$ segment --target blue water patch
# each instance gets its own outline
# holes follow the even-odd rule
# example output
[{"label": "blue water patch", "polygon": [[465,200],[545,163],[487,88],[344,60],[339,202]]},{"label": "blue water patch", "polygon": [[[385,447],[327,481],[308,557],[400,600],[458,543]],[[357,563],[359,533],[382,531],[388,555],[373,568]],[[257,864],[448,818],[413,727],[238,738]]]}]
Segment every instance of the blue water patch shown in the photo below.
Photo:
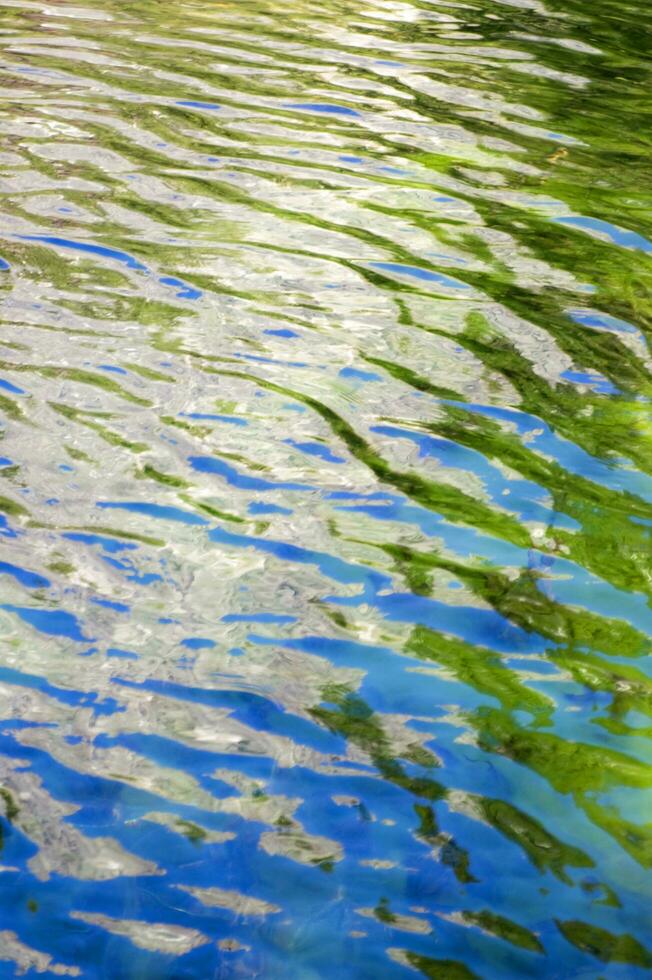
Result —
[{"label": "blue water patch", "polygon": [[350,108],[335,104],[315,103],[296,103],[294,104],[287,104],[283,107],[294,109],[329,114],[336,114],[359,118],[361,114]]},{"label": "blue water patch", "polygon": [[275,359],[257,355],[245,354],[236,351],[235,356],[246,360],[258,363],[269,364],[297,368],[305,368],[309,366],[306,362],[287,361]]},{"label": "blue water patch", "polygon": [[108,657],[133,660],[138,660],[139,658],[137,654],[131,651],[126,650],[119,648],[111,647],[107,649],[106,653]]},{"label": "blue water patch", "polygon": [[600,311],[588,310],[576,310],[568,310],[569,316],[576,322],[589,327],[617,332],[631,333],[640,335],[640,331],[633,324]]},{"label": "blue water patch", "polygon": [[[130,24],[66,18],[70,57],[50,71],[53,17],[21,18],[18,50],[0,61],[6,89],[6,253],[0,262],[6,349],[1,382],[0,452],[0,645],[0,976],[77,973],[86,980],[286,980],[406,980],[416,977],[548,980],[549,975],[629,980],[652,971],[645,765],[649,759],[652,509],[648,296],[644,294],[650,169],[643,154],[645,57],[643,3],[618,7],[606,32],[603,8],[568,3],[554,25],[557,57],[527,32],[539,15],[516,8],[498,22],[477,15],[492,3],[454,6],[455,24],[431,18],[436,4],[381,4],[380,13],[313,6],[124,4]],[[491,336],[469,357],[464,336],[486,318],[498,333],[516,310],[523,362]],[[588,82],[578,102],[563,79],[486,68],[534,57]],[[400,381],[400,363],[462,391],[473,404],[438,397]],[[555,190],[604,223],[588,227],[549,223],[568,212]],[[128,404],[113,383],[93,387],[88,371],[152,395]],[[476,148],[488,151],[486,181],[464,172]],[[626,71],[605,100],[604,63]],[[581,117],[581,150],[557,133]],[[447,111],[427,79],[454,84]],[[606,50],[596,59],[572,41],[584,36]],[[93,0],[92,16],[114,16],[119,5]],[[552,346],[530,341],[534,323],[549,332]],[[148,464],[182,481],[147,480]],[[93,38],[92,65],[72,56]],[[510,60],[492,55],[508,34]],[[528,244],[540,262],[519,261]]]},{"label": "blue water patch", "polygon": [[284,490],[293,491],[308,491],[317,489],[307,484],[288,482],[275,482],[242,474],[229,464],[222,460],[213,457],[191,456],[188,461],[193,469],[200,472],[218,475],[224,478],[228,484],[240,489],[263,492]]},{"label": "blue water patch", "polygon": [[279,329],[266,329],[262,332],[267,335],[279,337],[289,339],[296,338],[300,335],[297,332],[290,329],[284,328]]},{"label": "blue water patch", "polygon": [[[559,604],[586,609],[600,616],[617,620],[625,620],[645,635],[652,636],[652,611],[644,595],[626,591],[600,579],[579,565],[557,556],[553,559],[546,556],[553,566],[553,574],[536,580],[536,584],[539,591]],[[530,565],[536,570],[540,563],[533,561]]]},{"label": "blue water patch", "polygon": [[248,506],[248,512],[253,515],[270,515],[275,514],[290,515],[294,512],[288,508],[274,504],[256,501],[252,501]]},{"label": "blue water patch", "polygon": [[182,640],[180,644],[181,646],[191,650],[197,650],[214,648],[216,645],[215,641],[208,638],[200,637],[190,637]]},{"label": "blue water patch", "polygon": [[131,269],[140,271],[147,272],[147,267],[134,257],[121,250],[95,244],[67,239],[55,236],[39,235],[16,235],[22,240],[33,241],[96,255],[117,261]]},{"label": "blue water patch", "polygon": [[[527,553],[524,549],[510,543],[484,534],[471,527],[447,522],[441,515],[423,507],[412,504],[400,498],[384,503],[371,500],[365,503],[343,506],[337,508],[345,511],[362,513],[376,520],[402,522],[416,525],[422,532],[430,537],[440,537],[445,545],[452,553],[465,558],[480,555],[494,564],[517,567],[527,562]],[[562,519],[561,525],[573,530],[577,528],[577,523],[564,515],[559,515]]]},{"label": "blue water patch", "polygon": [[20,532],[15,531],[11,526],[9,522],[5,516],[0,513],[0,536],[7,538],[16,538]]},{"label": "blue water patch", "polygon": [[248,642],[261,646],[269,646],[298,651],[321,658],[341,668],[350,668],[362,672],[364,677],[359,693],[376,711],[424,715],[430,718],[438,713],[445,714],[444,704],[438,704],[438,699],[444,699],[453,692],[458,705],[462,703],[466,709],[477,706],[478,698],[461,684],[450,679],[443,681],[440,677],[421,675],[418,684],[414,683],[413,669],[418,660],[387,647],[314,635],[295,638],[262,636],[258,634],[248,634]]},{"label": "blue water patch", "polygon": [[383,271],[406,276],[422,281],[435,283],[450,288],[461,290],[470,290],[471,288],[468,284],[443,274],[413,266],[383,262],[370,262],[371,267]]},{"label": "blue water patch", "polygon": [[125,614],[130,611],[130,607],[127,605],[116,601],[98,597],[91,597],[90,602],[94,604],[111,610],[120,613]]},{"label": "blue water patch", "polygon": [[[386,619],[399,622],[412,623],[457,636],[467,642],[503,652],[543,653],[551,647],[550,641],[516,626],[500,614],[492,610],[452,606],[440,601],[411,593],[393,593],[374,597],[374,605]],[[337,599],[339,605],[354,605],[360,599],[348,600]]]},{"label": "blue water patch", "polygon": [[0,257],[0,271],[9,271],[11,267],[10,265],[4,258]]},{"label": "blue water patch", "polygon": [[625,248],[638,250],[648,253],[652,252],[652,242],[635,232],[620,228],[612,223],[594,218],[582,216],[563,216],[552,218],[554,222],[583,230],[592,231],[602,234],[609,238],[613,243]]},{"label": "blue water patch", "polygon": [[611,382],[605,377],[597,372],[586,372],[568,369],[560,375],[563,379],[575,384],[585,385],[600,393],[609,394],[618,394],[620,390]]},{"label": "blue water patch", "polygon": [[36,690],[65,704],[82,707],[91,707],[96,714],[111,714],[118,710],[123,710],[113,698],[98,700],[97,692],[84,692],[71,689],[65,689],[52,684],[46,679],[39,676],[4,666],[0,666],[0,682]]},{"label": "blue water patch", "polygon": [[289,438],[282,441],[287,444],[292,446],[301,452],[305,454],[323,459],[325,461],[337,464],[342,464],[346,462],[345,459],[332,453],[328,447],[319,443],[311,442],[298,442]]},{"label": "blue water patch", "polygon": [[161,574],[150,572],[144,573],[140,573],[134,564],[131,560],[118,560],[107,555],[103,555],[102,560],[111,567],[125,573],[125,580],[144,587],[163,580]]},{"label": "blue water patch", "polygon": [[[370,431],[390,437],[410,440],[418,446],[420,458],[435,457],[445,466],[473,473],[481,479],[486,490],[500,507],[517,513],[525,520],[552,523],[552,512],[546,502],[548,493],[537,484],[524,478],[508,478],[480,452],[466,447],[454,441],[392,426],[373,426]],[[570,527],[577,528],[576,522],[572,522]]]},{"label": "blue water patch", "polygon": [[631,471],[612,463],[607,462],[591,455],[575,443],[557,434],[539,417],[520,410],[479,404],[450,402],[452,404],[463,409],[510,423],[515,426],[520,436],[536,430],[528,441],[529,448],[549,456],[570,472],[576,475],[619,491],[626,490],[652,502],[652,480],[648,475],[638,471]]},{"label": "blue water patch", "polygon": [[222,107],[219,104],[213,103],[190,100],[178,100],[176,104],[184,107],[188,107],[216,111]]},{"label": "blue water patch", "polygon": [[[301,744],[307,745],[319,750],[334,752],[342,751],[344,743],[341,737],[333,735],[316,723],[290,713],[274,703],[272,699],[259,693],[237,690],[197,688],[166,681],[150,680],[139,683],[120,678],[113,678],[113,683],[133,689],[147,691],[178,699],[208,706],[228,709],[233,717],[255,729],[286,736]],[[178,742],[170,747],[179,751]]]},{"label": "blue water patch", "polygon": [[159,282],[164,285],[169,285],[179,289],[175,297],[182,299],[194,300],[199,298],[204,294],[201,290],[194,287],[175,277],[169,276],[164,276],[159,278]]},{"label": "blue water patch", "polygon": [[338,372],[339,376],[348,379],[352,379],[367,382],[379,382],[383,380],[379,374],[349,367],[345,367]]},{"label": "blue water patch", "polygon": [[101,364],[97,367],[103,371],[115,373],[122,375],[126,375],[129,373],[123,368],[115,365],[105,364]]},{"label": "blue water patch", "polygon": [[45,635],[67,638],[77,642],[93,642],[83,634],[81,625],[76,616],[63,610],[49,610],[30,607],[25,607],[8,604],[1,604],[0,608],[4,609],[15,614],[26,623]]},{"label": "blue water patch", "polygon": [[4,561],[0,561],[0,575],[5,574],[12,577],[23,586],[30,589],[36,589],[49,588],[52,584],[47,578],[18,566]]},{"label": "blue water patch", "polygon": [[281,560],[303,564],[314,564],[325,575],[343,584],[359,584],[372,591],[388,587],[392,580],[386,575],[364,566],[358,566],[326,553],[300,547],[286,542],[237,534],[218,528],[209,531],[208,538],[214,542],[235,547],[252,548],[261,552],[271,554]]},{"label": "blue water patch", "polygon": [[0,378],[0,389],[8,391],[14,394],[25,395],[25,390],[4,379]]},{"label": "blue water patch", "polygon": [[249,424],[247,420],[235,416],[219,414],[193,412],[191,413],[181,412],[178,417],[204,421],[219,421],[228,424],[240,426],[246,426]]}]

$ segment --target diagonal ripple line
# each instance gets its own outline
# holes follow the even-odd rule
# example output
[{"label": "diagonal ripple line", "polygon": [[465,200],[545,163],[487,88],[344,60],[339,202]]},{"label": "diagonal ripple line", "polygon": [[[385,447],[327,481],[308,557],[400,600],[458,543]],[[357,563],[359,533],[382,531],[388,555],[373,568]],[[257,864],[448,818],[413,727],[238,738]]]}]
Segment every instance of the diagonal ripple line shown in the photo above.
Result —
[{"label": "diagonal ripple line", "polygon": [[652,6],[639,0],[363,0],[166,4],[149,0],[0,0],[0,977],[52,975],[104,980],[204,980],[209,977],[333,980],[595,977],[634,980],[651,975],[652,735],[652,135]]}]

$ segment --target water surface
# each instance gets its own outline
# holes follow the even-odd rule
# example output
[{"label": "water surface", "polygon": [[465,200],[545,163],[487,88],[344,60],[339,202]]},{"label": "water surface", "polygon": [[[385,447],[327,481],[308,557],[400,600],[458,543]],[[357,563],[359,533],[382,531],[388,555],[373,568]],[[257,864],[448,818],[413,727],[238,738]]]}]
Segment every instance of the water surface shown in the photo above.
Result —
[{"label": "water surface", "polygon": [[124,978],[357,978],[638,978],[652,971],[651,901],[652,361],[651,7],[631,0],[331,0],[207,2],[0,1],[0,418],[0,810],[0,975]]}]

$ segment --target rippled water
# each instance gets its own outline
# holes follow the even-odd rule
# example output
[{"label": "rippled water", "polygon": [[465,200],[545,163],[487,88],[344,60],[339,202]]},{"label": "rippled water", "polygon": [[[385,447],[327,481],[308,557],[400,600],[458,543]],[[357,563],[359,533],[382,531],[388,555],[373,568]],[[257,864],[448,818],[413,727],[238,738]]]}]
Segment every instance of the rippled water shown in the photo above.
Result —
[{"label": "rippled water", "polygon": [[652,285],[652,8],[642,0],[495,0],[155,2],[1,0],[0,9],[1,550],[0,659],[0,974],[132,978],[386,978],[643,977],[652,971],[651,768]]}]

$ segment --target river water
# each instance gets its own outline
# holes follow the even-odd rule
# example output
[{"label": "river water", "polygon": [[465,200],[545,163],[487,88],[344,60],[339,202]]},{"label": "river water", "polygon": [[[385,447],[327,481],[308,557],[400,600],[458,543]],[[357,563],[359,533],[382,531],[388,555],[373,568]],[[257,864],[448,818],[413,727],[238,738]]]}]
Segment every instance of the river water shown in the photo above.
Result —
[{"label": "river water", "polygon": [[652,971],[651,790],[652,318],[652,8],[641,0],[330,0],[212,2],[0,1],[0,418],[0,840],[0,974],[127,978],[441,978],[636,978]]}]

